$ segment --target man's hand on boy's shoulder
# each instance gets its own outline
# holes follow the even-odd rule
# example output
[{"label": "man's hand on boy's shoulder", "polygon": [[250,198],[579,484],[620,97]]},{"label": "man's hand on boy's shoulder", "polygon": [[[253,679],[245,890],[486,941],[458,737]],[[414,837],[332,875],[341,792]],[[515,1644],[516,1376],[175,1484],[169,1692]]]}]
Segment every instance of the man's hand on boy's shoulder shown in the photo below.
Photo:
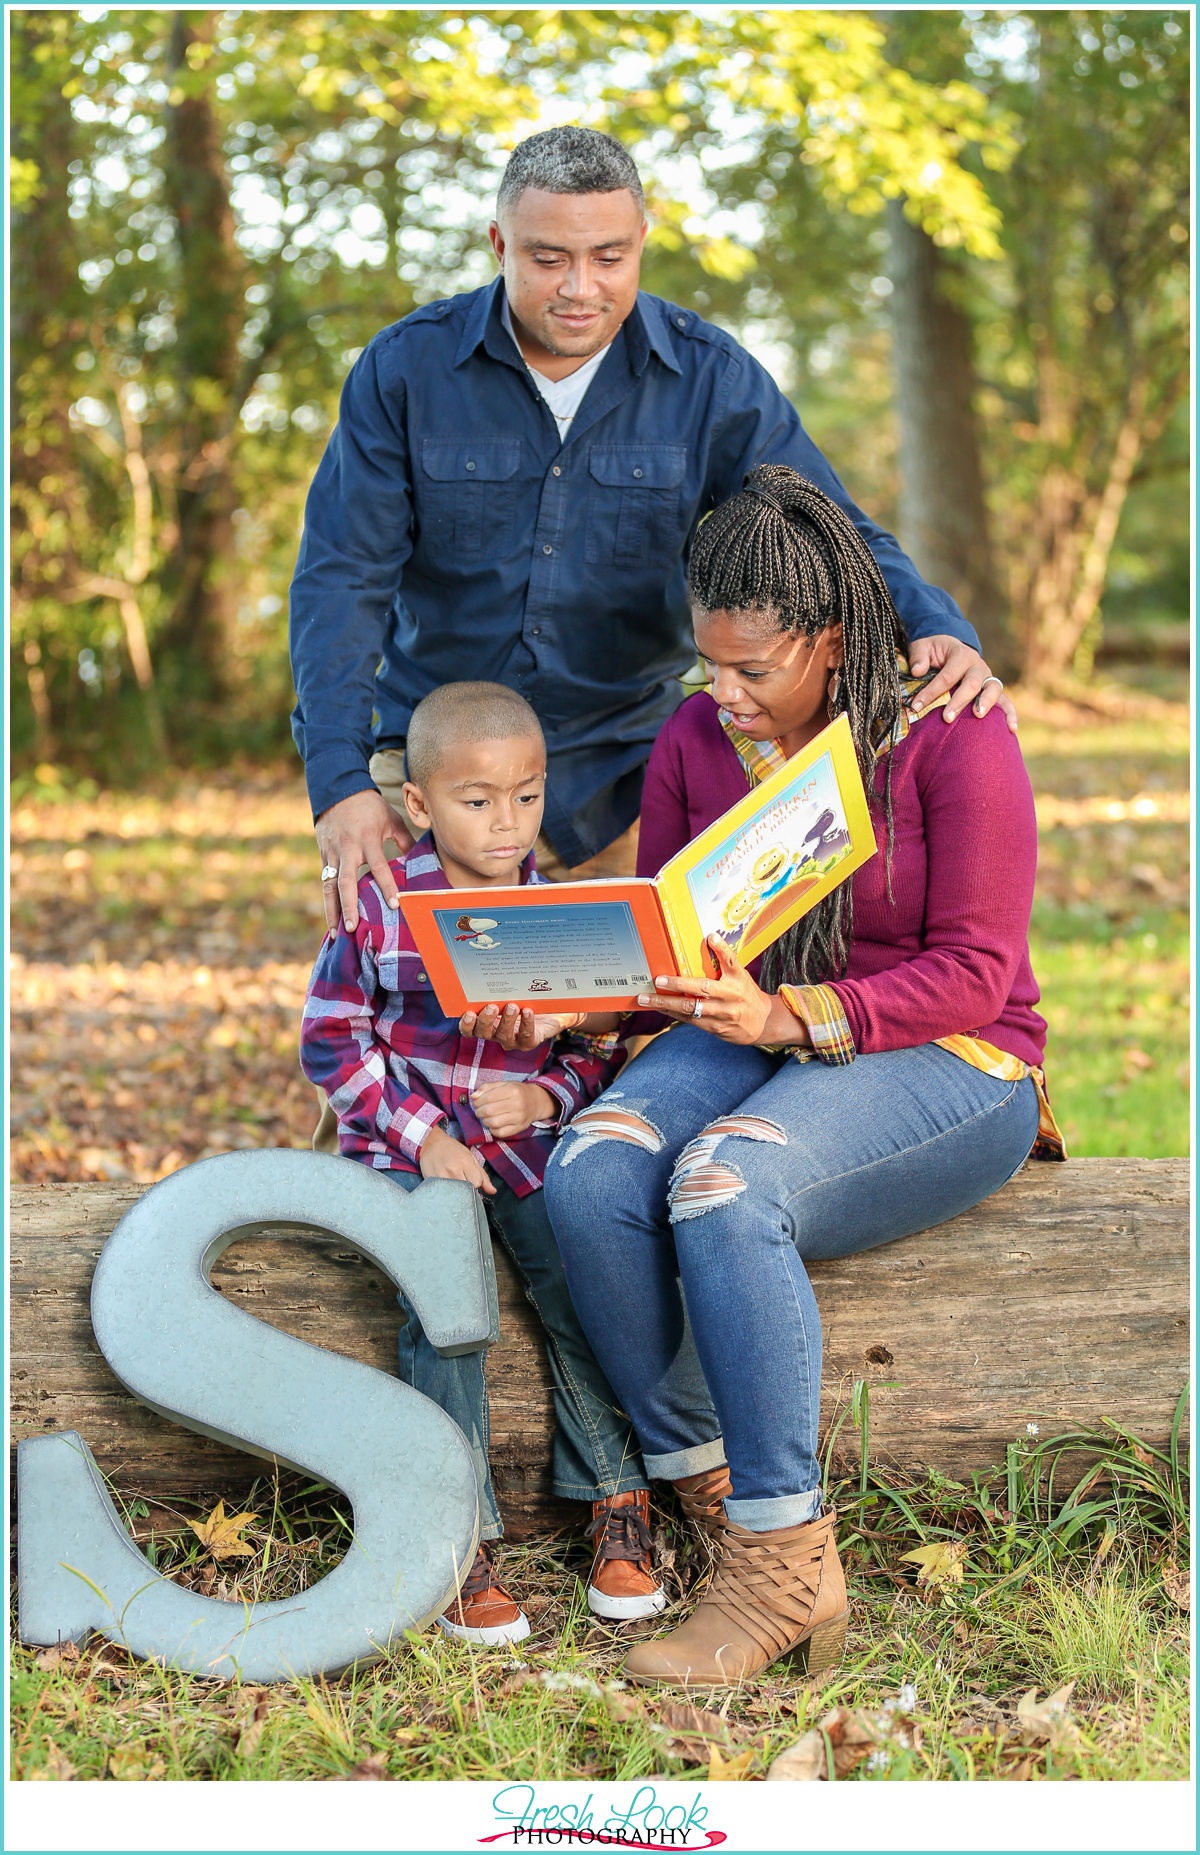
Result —
[{"label": "man's hand on boy's shoulder", "polygon": [[983,718],[997,702],[1005,715],[1010,732],[1018,732],[1017,711],[1011,699],[1005,694],[1003,681],[992,672],[980,653],[952,635],[925,636],[912,642],[909,651],[910,672],[915,676],[922,676],[933,670],[939,672],[911,705],[917,714],[943,693],[950,692],[950,699],[942,712],[945,723],[953,722],[970,704],[976,717]]},{"label": "man's hand on boy's shoulder", "polygon": [[388,907],[398,907],[399,898],[383,845],[393,839],[403,855],[414,843],[410,823],[389,806],[379,791],[371,787],[342,800],[319,815],[315,825],[317,843],[322,862],[322,889],[327,927],[335,932],[340,914],[348,933],[354,933],[358,923],[358,886],[360,869],[365,865],[379,886]]},{"label": "man's hand on boy's shoulder", "polygon": [[484,1164],[473,1151],[454,1139],[440,1127],[433,1127],[422,1142],[419,1154],[420,1171],[424,1178],[443,1178],[462,1179],[487,1195],[495,1195],[495,1187],[488,1175]]}]

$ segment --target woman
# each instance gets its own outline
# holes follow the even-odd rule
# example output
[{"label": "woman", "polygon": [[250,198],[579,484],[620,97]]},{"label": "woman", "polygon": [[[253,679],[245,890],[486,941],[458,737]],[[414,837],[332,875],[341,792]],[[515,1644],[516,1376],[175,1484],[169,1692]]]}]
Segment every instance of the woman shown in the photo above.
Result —
[{"label": "woman", "polygon": [[643,801],[639,868],[649,874],[838,715],[847,715],[874,815],[879,853],[770,949],[756,978],[713,936],[720,979],[663,979],[639,1002],[675,1021],[563,1135],[546,1174],[546,1194],[576,1308],[604,1370],[635,1426],[650,1475],[684,1484],[693,1516],[707,1513],[720,1555],[708,1593],[681,1628],[632,1648],[624,1668],[633,1679],[703,1685],[744,1681],[790,1652],[812,1673],[839,1660],[846,1630],[846,1592],[816,1458],[822,1327],[804,1263],[853,1253],[942,1222],[989,1196],[1018,1170],[1040,1138],[1062,1153],[1040,1082],[1045,1030],[1026,946],[1035,867],[1035,810],[1018,746],[1000,713],[954,728],[906,703],[901,626],[873,557],[837,506],[786,466],[763,466],[700,527],[691,557],[690,589],[697,646],[712,681],[665,725],[650,759]]}]

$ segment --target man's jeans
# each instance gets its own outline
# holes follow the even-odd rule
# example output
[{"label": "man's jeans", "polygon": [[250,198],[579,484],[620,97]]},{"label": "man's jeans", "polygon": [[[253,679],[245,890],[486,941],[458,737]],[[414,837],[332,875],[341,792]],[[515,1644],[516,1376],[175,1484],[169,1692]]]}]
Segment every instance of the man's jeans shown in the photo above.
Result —
[{"label": "man's jeans", "polygon": [[[556,1424],[553,1447],[553,1491],[558,1496],[590,1502],[647,1485],[643,1463],[628,1421],[621,1411],[582,1331],[570,1297],[541,1191],[519,1198],[506,1183],[495,1179],[496,1196],[483,1198],[491,1230],[515,1264],[544,1329],[551,1370]],[[407,1317],[399,1338],[400,1377],[435,1403],[460,1426],[471,1447],[480,1498],[481,1539],[499,1539],[503,1531],[487,1460],[491,1435],[483,1351],[444,1359],[429,1342],[410,1303],[398,1296]],[[414,1190],[421,1182],[419,1176],[393,1170],[383,1175],[403,1189]]]},{"label": "man's jeans", "polygon": [[821,1323],[804,1262],[850,1255],[950,1219],[995,1192],[1026,1160],[1038,1130],[1038,1102],[1032,1081],[996,1081],[933,1043],[828,1067],[725,1043],[697,1028],[682,1025],[652,1043],[601,1098],[577,1115],[553,1153],[544,1189],[573,1299],[602,1366],[634,1424],[651,1477],[673,1479],[728,1461],[733,1485],[728,1518],[755,1531],[801,1524],[821,1511],[817,1447],[822,1351]]}]

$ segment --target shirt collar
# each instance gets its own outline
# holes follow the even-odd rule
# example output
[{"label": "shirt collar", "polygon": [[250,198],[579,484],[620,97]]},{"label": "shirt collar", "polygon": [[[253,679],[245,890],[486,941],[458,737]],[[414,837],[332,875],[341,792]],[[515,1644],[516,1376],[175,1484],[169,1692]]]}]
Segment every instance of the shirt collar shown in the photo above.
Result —
[{"label": "shirt collar", "polygon": [[[504,331],[501,318],[501,306],[504,299],[503,276],[498,276],[491,285],[474,293],[474,299],[468,312],[454,362],[456,368],[483,346],[492,357],[509,365],[525,368],[515,343]],[[634,308],[618,333],[625,335],[629,360],[634,373],[641,376],[649,357],[652,352],[675,374],[682,372],[662,308],[655,299],[640,290]]]},{"label": "shirt collar", "polygon": [[[450,889],[450,885],[440,861],[431,831],[426,831],[413,845],[405,860],[406,886],[410,888],[439,889]],[[541,880],[536,873],[535,854],[532,849],[521,863],[518,879],[520,885]]]}]

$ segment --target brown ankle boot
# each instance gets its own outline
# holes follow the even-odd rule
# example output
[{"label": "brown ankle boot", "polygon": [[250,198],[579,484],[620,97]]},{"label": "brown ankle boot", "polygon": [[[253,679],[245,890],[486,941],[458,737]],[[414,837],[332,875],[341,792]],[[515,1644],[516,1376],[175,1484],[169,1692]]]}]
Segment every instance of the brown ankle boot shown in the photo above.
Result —
[{"label": "brown ankle boot", "polygon": [[795,1527],[755,1533],[727,1521],[721,1537],[721,1557],[708,1592],[686,1622],[667,1636],[635,1645],[621,1671],[638,1683],[663,1682],[690,1687],[737,1684],[752,1679],[787,1654],[811,1675],[836,1665],[843,1651],[848,1611],[845,1583],[834,1539],[835,1511],[830,1509],[818,1519]]},{"label": "brown ankle boot", "polygon": [[718,1467],[676,1480],[672,1484],[684,1517],[697,1537],[708,1544],[710,1551],[715,1552],[727,1523],[723,1503],[725,1498],[733,1493],[728,1466],[723,1464]]}]

